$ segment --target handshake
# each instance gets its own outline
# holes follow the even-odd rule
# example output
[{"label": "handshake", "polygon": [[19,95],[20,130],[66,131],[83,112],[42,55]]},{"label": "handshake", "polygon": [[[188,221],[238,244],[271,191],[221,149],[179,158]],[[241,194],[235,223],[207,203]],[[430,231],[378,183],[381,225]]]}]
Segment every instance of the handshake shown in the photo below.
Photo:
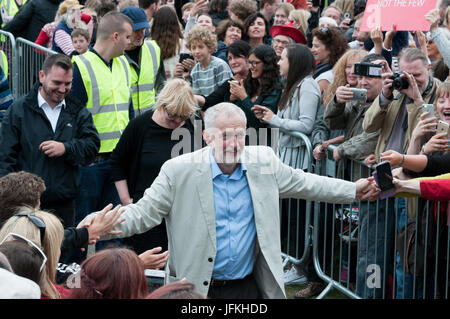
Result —
[{"label": "handshake", "polygon": [[371,177],[367,178],[362,178],[358,180],[355,182],[356,186],[356,198],[360,200],[363,200],[374,201],[378,199],[381,191],[379,187],[375,181],[374,177]]}]

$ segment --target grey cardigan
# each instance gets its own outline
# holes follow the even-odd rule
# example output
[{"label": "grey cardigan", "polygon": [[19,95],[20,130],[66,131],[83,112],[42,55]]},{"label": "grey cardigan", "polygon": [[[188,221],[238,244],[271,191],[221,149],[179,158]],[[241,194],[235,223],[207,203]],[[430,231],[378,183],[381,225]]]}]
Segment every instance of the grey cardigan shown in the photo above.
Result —
[{"label": "grey cardigan", "polygon": [[[317,111],[321,104],[321,95],[319,86],[311,76],[307,76],[297,87],[287,105],[283,110],[279,110],[276,115],[273,116],[270,122],[270,126],[293,131],[297,131],[309,136],[310,136],[314,126]],[[288,147],[290,148],[299,147],[302,143],[300,139],[292,137],[280,131],[279,144],[280,149]]]}]

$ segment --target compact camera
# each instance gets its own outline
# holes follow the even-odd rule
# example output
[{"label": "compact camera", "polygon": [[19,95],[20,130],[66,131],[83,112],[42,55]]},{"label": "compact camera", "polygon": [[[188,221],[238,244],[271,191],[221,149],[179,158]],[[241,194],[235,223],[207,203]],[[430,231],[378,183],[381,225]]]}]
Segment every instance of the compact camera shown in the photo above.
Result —
[{"label": "compact camera", "polygon": [[409,87],[409,83],[407,79],[408,78],[403,78],[400,76],[404,73],[400,71],[401,72],[396,72],[389,78],[393,80],[392,87],[395,90],[399,91],[405,89],[406,89]]},{"label": "compact camera", "polygon": [[353,96],[352,100],[355,100],[363,102],[363,103],[367,101],[367,90],[365,89],[351,88],[349,89],[353,92]]},{"label": "compact camera", "polygon": [[357,75],[369,77],[382,77],[382,65],[380,64],[375,64],[364,62],[354,63],[354,73]]}]

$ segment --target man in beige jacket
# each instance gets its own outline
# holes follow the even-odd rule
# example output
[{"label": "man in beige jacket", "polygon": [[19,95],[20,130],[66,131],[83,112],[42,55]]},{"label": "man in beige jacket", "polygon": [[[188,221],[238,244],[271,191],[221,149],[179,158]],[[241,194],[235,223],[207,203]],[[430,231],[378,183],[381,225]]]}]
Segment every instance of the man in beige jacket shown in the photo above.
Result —
[{"label": "man in beige jacket", "polygon": [[339,203],[350,203],[358,198],[373,199],[378,196],[378,189],[367,180],[362,179],[354,183],[303,172],[285,165],[280,161],[271,148],[263,146],[245,146],[246,118],[242,110],[232,103],[221,103],[205,111],[205,130],[203,136],[208,146],[195,152],[179,156],[167,161],[162,167],[159,175],[140,201],[126,206],[122,216],[126,221],[113,230],[122,232],[119,236],[124,237],[143,232],[159,224],[165,217],[169,244],[169,262],[166,268],[171,282],[184,278],[195,284],[197,290],[210,298],[285,298],[280,239],[279,199],[289,197]]}]

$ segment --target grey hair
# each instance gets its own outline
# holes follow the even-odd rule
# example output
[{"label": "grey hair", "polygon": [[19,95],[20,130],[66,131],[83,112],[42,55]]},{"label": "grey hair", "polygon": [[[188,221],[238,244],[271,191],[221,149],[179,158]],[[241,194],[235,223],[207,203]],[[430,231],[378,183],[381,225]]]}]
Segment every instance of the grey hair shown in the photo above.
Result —
[{"label": "grey hair", "polygon": [[216,127],[216,118],[220,113],[224,113],[227,115],[235,114],[240,116],[247,122],[246,116],[243,110],[234,104],[227,102],[222,102],[212,107],[208,108],[204,114],[204,118],[205,130],[207,131],[211,129]]}]

